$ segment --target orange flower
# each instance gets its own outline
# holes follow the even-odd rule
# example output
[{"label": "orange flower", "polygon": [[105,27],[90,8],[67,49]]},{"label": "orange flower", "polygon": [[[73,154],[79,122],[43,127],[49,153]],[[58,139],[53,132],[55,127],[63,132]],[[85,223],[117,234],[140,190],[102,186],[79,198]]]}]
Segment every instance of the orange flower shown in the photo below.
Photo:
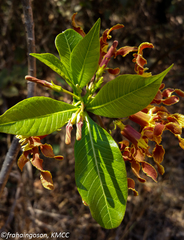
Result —
[{"label": "orange flower", "polygon": [[135,183],[133,179],[129,178],[127,178],[128,182],[128,189],[132,190],[134,192],[134,196],[138,196],[138,193],[135,189]]},{"label": "orange flower", "polygon": [[127,161],[127,160],[131,163],[131,167],[134,174],[138,179],[141,182],[145,182],[146,180],[140,176],[140,172],[141,166],[143,171],[143,172],[150,177],[155,181],[158,181],[156,180],[157,176],[157,173],[154,167],[150,164],[145,161],[146,156],[150,157],[151,156],[148,150],[149,150],[148,142],[146,138],[143,138],[143,136],[133,128],[131,126],[122,124],[122,122],[120,121],[115,121],[115,123],[121,130],[121,134],[132,143],[129,147],[129,142],[125,140],[119,143],[121,144],[121,149],[124,160]]},{"label": "orange flower", "polygon": [[179,101],[179,97],[175,95],[171,95],[174,93],[178,94],[180,97],[184,97],[184,92],[182,90],[178,89],[173,89],[169,88],[165,89],[162,91],[161,91],[165,86],[166,85],[162,83],[155,97],[151,103],[152,104],[156,103],[157,104],[163,103],[165,105],[172,105],[178,102]]},{"label": "orange flower", "polygon": [[45,137],[46,136],[36,137],[24,137],[20,135],[15,136],[19,139],[21,139],[19,141],[22,147],[23,152],[21,156],[19,157],[18,162],[18,166],[22,172],[24,166],[29,160],[29,154],[33,155],[32,156],[32,158],[30,160],[34,167],[36,167],[41,173],[41,175],[40,176],[43,187],[44,187],[50,190],[54,189],[53,181],[52,180],[52,176],[50,172],[51,171],[43,170],[43,160],[38,156],[40,155],[39,151],[39,147],[44,156],[51,158],[54,158],[58,160],[62,160],[63,158],[63,156],[55,156],[52,149],[51,145],[47,144],[43,144],[39,141]]},{"label": "orange flower", "polygon": [[115,25],[109,29],[107,29],[105,30],[100,38],[100,56],[99,63],[101,63],[103,57],[107,52],[109,45],[107,42],[108,41],[106,40],[111,38],[110,32],[113,30],[122,28],[125,26],[122,24],[118,24],[116,25]]},{"label": "orange flower", "polygon": [[[152,156],[160,174],[164,174],[164,168],[161,164],[164,158],[165,151],[161,143],[162,139],[162,135],[165,130],[168,130],[174,134],[178,138],[180,147],[184,149],[184,140],[181,136],[182,132],[182,128],[184,127],[184,115],[178,113],[172,114],[168,111],[166,107],[162,106],[155,106],[151,104],[146,108],[141,111],[129,116],[129,119],[139,124],[141,127],[140,133],[143,139],[144,139],[148,142],[150,140],[155,142],[155,147],[152,152]],[[175,103],[179,101],[179,98],[174,95],[173,97],[172,93],[176,93],[180,96],[184,96],[183,91],[178,89],[166,89],[162,91],[164,84],[161,84],[160,88],[157,94],[151,103],[170,105]]]},{"label": "orange flower", "polygon": [[148,68],[144,68],[144,65],[147,64],[147,60],[143,57],[143,49],[148,48],[152,48],[154,47],[153,44],[146,42],[145,42],[141,44],[140,45],[138,48],[138,52],[133,54],[134,58],[132,61],[135,62],[135,69],[134,69],[136,73],[145,77],[151,76],[151,73],[145,73],[146,70],[148,70]]},{"label": "orange flower", "polygon": [[[109,73],[115,75],[119,74],[120,70],[119,68],[112,69],[110,68],[106,68],[109,61],[110,61],[111,57],[115,57],[115,59],[118,55],[122,55],[124,57],[129,53],[133,51],[137,51],[138,49],[137,47],[133,47],[127,46],[121,48],[117,50],[116,48],[118,44],[118,42],[119,41],[115,40],[110,48],[109,49],[109,45],[107,42],[108,39],[111,39],[111,34],[110,36],[111,31],[123,28],[125,26],[122,24],[117,24],[115,25],[109,29],[107,29],[105,30],[100,38],[100,52],[99,65],[99,69],[98,73],[103,73],[105,69],[107,69]],[[77,13],[74,13],[72,17],[72,23],[73,29],[77,32],[83,37],[86,35],[81,27],[78,26],[75,21],[75,16],[76,18]]]},{"label": "orange flower", "polygon": [[106,68],[109,61],[110,61],[111,57],[115,55],[117,44],[118,46],[118,41],[114,41],[112,45],[109,49],[108,51],[104,56],[102,60],[99,65],[105,69]]},{"label": "orange flower", "polygon": [[78,27],[75,21],[75,17],[77,14],[78,13],[74,13],[72,17],[72,23],[73,29],[77,32],[83,37],[86,35],[82,28],[79,26]]},{"label": "orange flower", "polygon": [[[113,57],[115,58],[119,55],[121,55],[124,57],[129,53],[133,51],[137,51],[137,47],[133,47],[127,46],[121,48],[117,50],[116,48],[118,44],[118,42],[116,39],[111,46],[108,51],[109,43],[108,45],[107,40],[111,38],[110,32],[113,30],[122,28],[125,26],[122,24],[118,24],[109,29],[106,29],[103,33],[101,38],[100,36],[100,56],[99,63],[100,67],[104,66],[104,70],[105,69],[112,56]],[[108,72],[115,75],[119,74],[120,71],[119,68],[114,69],[108,68]]]}]

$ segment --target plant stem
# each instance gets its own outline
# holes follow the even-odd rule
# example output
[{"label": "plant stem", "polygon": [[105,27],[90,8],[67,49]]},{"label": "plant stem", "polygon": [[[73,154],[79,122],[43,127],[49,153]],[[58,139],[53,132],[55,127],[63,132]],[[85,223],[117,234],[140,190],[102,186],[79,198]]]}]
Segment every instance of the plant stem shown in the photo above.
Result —
[{"label": "plant stem", "polygon": [[1,196],[8,179],[10,173],[13,165],[18,154],[20,149],[19,141],[15,136],[10,147],[7,153],[1,169],[0,176],[0,198]]},{"label": "plant stem", "polygon": [[[34,77],[36,77],[36,59],[33,57],[29,55],[30,53],[34,53],[35,51],[35,44],[34,27],[33,16],[31,4],[31,0],[22,0],[23,9],[24,17],[26,32],[27,45],[28,51],[28,75],[30,75]],[[35,83],[29,82],[27,83],[27,88],[28,92],[27,96],[28,98],[34,96],[35,88]]]},{"label": "plant stem", "polygon": [[81,100],[81,98],[73,93],[69,91],[67,91],[67,90],[62,88],[62,90],[61,91],[72,96],[78,100]]},{"label": "plant stem", "polygon": [[[35,52],[35,46],[33,17],[31,5],[31,0],[22,0],[23,9],[25,20],[26,30],[27,36],[28,56],[28,75],[36,76],[36,61],[33,57],[29,56],[29,53],[34,52]],[[0,174],[0,198],[1,196],[8,179],[10,172],[19,152],[20,148],[19,140],[15,137],[14,138],[10,147],[6,155]],[[29,82],[27,86],[27,88],[28,92],[27,97],[32,97],[34,94],[35,84],[31,82]]]}]

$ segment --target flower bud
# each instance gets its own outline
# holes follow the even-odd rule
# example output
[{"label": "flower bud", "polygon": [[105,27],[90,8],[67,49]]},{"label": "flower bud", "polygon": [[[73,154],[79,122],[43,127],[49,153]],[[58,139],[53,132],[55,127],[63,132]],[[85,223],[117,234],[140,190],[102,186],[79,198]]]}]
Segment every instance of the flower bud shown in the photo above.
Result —
[{"label": "flower bud", "polygon": [[79,140],[77,141],[81,140],[82,136],[82,131],[83,121],[80,120],[77,124],[77,129],[76,136],[76,140]]},{"label": "flower bud", "polygon": [[65,140],[65,144],[67,144],[67,145],[71,143],[71,132],[73,128],[72,123],[71,125],[71,120],[69,120],[68,124],[66,126],[66,133]]}]

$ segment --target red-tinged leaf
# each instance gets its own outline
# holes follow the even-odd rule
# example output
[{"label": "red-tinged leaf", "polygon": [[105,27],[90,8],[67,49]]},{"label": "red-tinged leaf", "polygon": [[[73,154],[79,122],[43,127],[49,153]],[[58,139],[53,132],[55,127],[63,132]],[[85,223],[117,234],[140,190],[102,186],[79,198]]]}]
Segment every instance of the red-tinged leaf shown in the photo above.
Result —
[{"label": "red-tinged leaf", "polygon": [[54,188],[53,182],[52,180],[52,176],[50,172],[48,171],[42,171],[40,176],[41,182],[44,188],[48,189],[49,190],[53,190]]},{"label": "red-tinged leaf", "polygon": [[157,173],[154,167],[150,164],[146,162],[143,162],[141,163],[143,172],[147,174],[146,175],[150,177],[156,182],[157,182]]},{"label": "red-tinged leaf", "polygon": [[128,184],[128,189],[132,190],[134,192],[134,196],[138,196],[138,193],[135,189],[135,183],[133,179],[129,178],[127,178]]}]

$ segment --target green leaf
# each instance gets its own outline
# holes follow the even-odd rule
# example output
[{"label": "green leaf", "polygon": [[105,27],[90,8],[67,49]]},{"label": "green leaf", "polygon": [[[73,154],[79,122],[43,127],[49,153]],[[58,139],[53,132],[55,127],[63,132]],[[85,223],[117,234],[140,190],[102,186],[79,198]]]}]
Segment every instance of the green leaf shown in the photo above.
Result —
[{"label": "green leaf", "polygon": [[72,29],[69,29],[63,32],[58,35],[57,36],[55,40],[55,44],[57,49],[59,53],[60,59],[64,66],[65,66],[69,73],[71,72],[70,67],[70,56],[73,49],[83,38],[79,33]]},{"label": "green leaf", "polygon": [[80,141],[76,141],[74,150],[75,156],[75,177],[78,190],[82,198],[89,207],[93,217],[103,228],[109,229],[118,227],[122,220],[123,219],[126,207],[127,193],[127,180],[125,164],[118,146],[111,136],[102,128],[95,123],[86,115],[82,131],[82,138]]},{"label": "green leaf", "polygon": [[2,132],[16,135],[33,136],[40,136],[49,134],[64,126],[73,113],[77,111],[77,108],[72,105],[46,97],[33,97],[24,100],[15,105],[11,108],[7,110],[4,114],[0,116],[0,132]]},{"label": "green leaf", "polygon": [[65,79],[68,84],[72,87],[72,83],[70,79],[70,74],[68,70],[64,64],[55,56],[53,54],[47,53],[37,54],[39,53],[31,53],[30,55],[36,58],[52,69],[54,71],[60,75],[61,77]]},{"label": "green leaf", "polygon": [[148,106],[155,96],[165,75],[168,73],[172,66],[161,73],[157,75],[149,77],[142,77],[138,75],[132,75],[130,74],[122,75],[104,85],[95,97],[89,104],[86,109],[94,114],[112,118],[117,118],[126,117],[131,115],[143,109]]},{"label": "green leaf", "polygon": [[100,29],[100,18],[94,25],[89,32],[76,46],[73,50],[71,56],[71,67],[73,79],[73,83],[78,84],[82,88],[89,82],[95,73],[96,69],[97,70],[100,53],[99,31]]}]

